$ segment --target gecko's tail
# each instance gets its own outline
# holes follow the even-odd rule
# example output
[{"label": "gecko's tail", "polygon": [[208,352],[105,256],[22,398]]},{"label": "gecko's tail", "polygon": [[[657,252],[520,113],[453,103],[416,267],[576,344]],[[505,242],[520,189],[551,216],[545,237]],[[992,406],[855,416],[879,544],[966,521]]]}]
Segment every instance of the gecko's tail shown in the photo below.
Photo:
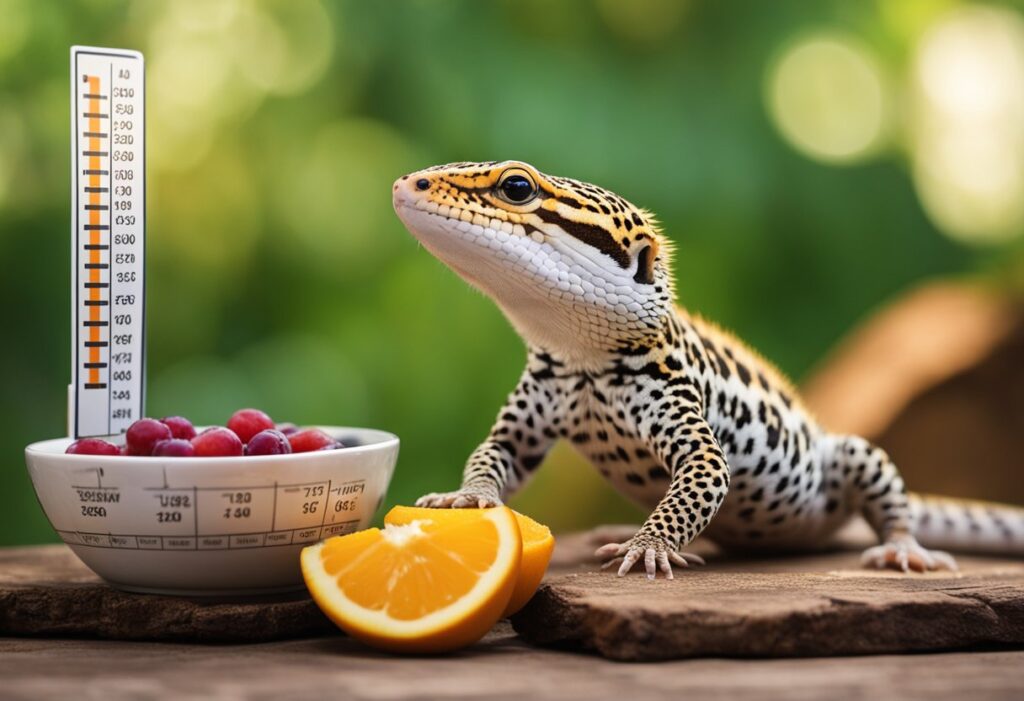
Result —
[{"label": "gecko's tail", "polygon": [[963,552],[1024,556],[1024,508],[1011,505],[930,495],[910,494],[910,506],[916,525],[916,537],[924,547]]}]

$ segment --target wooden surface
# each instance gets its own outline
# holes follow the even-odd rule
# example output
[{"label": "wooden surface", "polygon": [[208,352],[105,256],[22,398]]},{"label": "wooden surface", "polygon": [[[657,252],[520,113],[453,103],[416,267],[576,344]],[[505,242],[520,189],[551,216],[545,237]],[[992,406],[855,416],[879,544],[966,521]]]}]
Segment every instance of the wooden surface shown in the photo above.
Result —
[{"label": "wooden surface", "polygon": [[[974,646],[973,651],[930,654],[776,659],[694,659],[647,663],[617,662],[565,648],[590,649],[581,639],[546,640],[562,648],[531,646],[503,621],[481,643],[457,655],[434,658],[399,658],[369,649],[329,628],[326,635],[261,643],[193,644],[108,640],[74,636],[111,634],[127,609],[108,599],[105,609],[92,598],[105,589],[61,547],[0,551],[0,620],[9,624],[16,610],[23,626],[27,609],[10,596],[20,587],[38,599],[46,588],[61,590],[62,611],[85,623],[98,614],[108,622],[92,631],[49,629],[45,637],[0,637],[0,699],[80,697],[113,700],[139,698],[288,699],[322,698],[343,699],[596,699],[700,698],[803,699],[1007,699],[1024,699],[1024,653],[1002,645]],[[784,597],[790,582],[826,577],[838,567],[857,581],[880,580],[883,588],[918,590],[922,583],[944,581],[950,589],[935,606],[918,609],[916,617],[939,629],[964,630],[985,608],[966,614],[957,606],[965,600],[979,601],[966,578],[867,576],[855,568],[856,554],[847,552],[822,556],[746,559],[710,555],[708,568],[680,573],[674,582],[619,581],[610,573],[596,574],[587,555],[595,543],[620,535],[614,532],[560,537],[548,586],[565,593],[559,582],[593,581],[587,588],[591,601],[624,613],[638,602],[671,602],[662,610],[677,614],[688,599],[706,605],[710,586],[727,594],[752,578],[763,578],[761,596]],[[284,605],[313,606],[308,602],[208,602],[172,599],[172,609],[186,602],[208,612],[229,605],[201,627],[212,641],[210,621],[230,627],[249,620],[234,632],[221,632],[221,640],[238,639],[259,620],[258,610]],[[1013,601],[1021,597],[1024,587],[1002,578],[1019,576],[1020,563],[965,558],[967,578],[984,574]],[[713,616],[687,619],[690,639],[709,644],[702,654],[722,654],[710,646],[723,629]],[[541,597],[518,618],[557,632],[564,623],[543,608],[551,604]],[[612,624],[600,634],[622,635],[623,650],[659,640],[649,627],[623,631]],[[166,598],[106,591],[105,596],[122,597],[158,612]],[[993,629],[1024,628],[1024,621],[1008,621],[996,606],[988,614]],[[877,613],[871,602],[836,599],[850,614]],[[865,639],[878,633],[850,618],[848,629]],[[793,641],[774,639],[754,626],[750,634],[784,648]],[[757,617],[753,610],[724,626],[734,631]],[[274,635],[309,635],[299,628],[281,628]],[[621,585],[636,598],[623,608]],[[818,620],[817,610],[802,608],[806,621]],[[154,616],[137,607],[131,617]],[[820,637],[823,652],[828,652],[829,640]],[[239,606],[253,608],[238,619]],[[760,612],[779,611],[774,603]],[[139,630],[154,630],[152,620]],[[965,585],[958,596],[955,581]],[[805,601],[799,591],[793,601]]]},{"label": "wooden surface", "polygon": [[598,657],[527,647],[503,623],[479,645],[461,654],[438,658],[397,658],[367,650],[354,641],[339,636],[258,644],[219,646],[84,640],[0,639],[0,695],[5,699],[83,698],[110,701],[153,698],[234,700],[362,699],[378,701],[413,699],[508,699],[512,701],[587,700],[644,701],[648,699],[746,699],[764,701],[784,699],[964,701],[1020,700],[1024,695],[1024,652],[1006,651],[841,658],[766,660],[699,659],[652,664],[611,662]]}]

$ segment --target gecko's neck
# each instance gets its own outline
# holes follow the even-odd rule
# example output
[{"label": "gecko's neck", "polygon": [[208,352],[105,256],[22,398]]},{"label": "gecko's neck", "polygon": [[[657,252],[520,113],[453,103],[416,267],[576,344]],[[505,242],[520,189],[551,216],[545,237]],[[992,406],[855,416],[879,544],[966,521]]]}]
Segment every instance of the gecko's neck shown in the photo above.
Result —
[{"label": "gecko's neck", "polygon": [[[541,348],[573,368],[596,370],[622,356],[664,346],[667,328],[678,318],[666,267],[658,269],[655,283],[649,291],[623,285],[598,290],[571,283],[565,290],[553,285],[537,285],[530,279],[521,279],[509,261],[492,259],[472,267],[452,266],[458,274],[493,300],[529,348]],[[605,275],[612,279],[617,271],[610,269]]]},{"label": "gecko's neck", "polygon": [[499,302],[502,309],[524,341],[531,353],[541,353],[557,360],[559,365],[571,372],[599,373],[627,358],[644,358],[672,346],[680,337],[680,324],[685,322],[685,311],[681,316],[675,308],[668,307],[659,309],[657,314],[645,317],[643,327],[621,328],[605,320],[595,324],[593,318],[550,310],[543,314],[510,311]]}]

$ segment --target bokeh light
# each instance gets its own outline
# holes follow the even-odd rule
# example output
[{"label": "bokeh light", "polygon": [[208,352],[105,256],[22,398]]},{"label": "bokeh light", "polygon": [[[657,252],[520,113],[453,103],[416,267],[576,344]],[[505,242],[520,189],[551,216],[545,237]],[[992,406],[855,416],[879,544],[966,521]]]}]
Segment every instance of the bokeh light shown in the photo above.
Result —
[{"label": "bokeh light", "polygon": [[197,3],[190,1],[167,5],[155,18],[150,35],[151,48],[148,54],[150,99],[148,104],[151,129],[162,137],[152,141],[151,164],[161,170],[186,171],[199,165],[207,155],[218,132],[228,124],[254,111],[265,98],[269,88],[265,82],[249,80],[254,60],[268,70],[271,64],[280,67],[282,42],[276,40],[280,33],[274,30],[274,39],[253,30],[253,25],[273,25],[259,9],[250,3]]},{"label": "bokeh light", "polygon": [[978,243],[999,242],[1020,234],[1024,228],[1024,23],[1017,14],[1002,9],[978,6],[956,9],[938,21],[921,40],[915,57],[912,78],[914,124],[910,132],[914,179],[924,207],[939,228],[957,239]]},{"label": "bokeh light", "polygon": [[291,0],[287,2],[267,3],[261,7],[251,4],[244,5],[228,35],[234,44],[238,71],[252,84],[266,91],[277,94],[296,94],[310,87],[323,76],[330,59],[333,39],[331,21],[319,0]]},{"label": "bokeh light", "polygon": [[794,42],[786,49],[770,71],[767,90],[769,110],[779,131],[796,149],[817,160],[839,163],[858,161],[874,152],[881,144],[886,131],[888,114],[884,76],[876,60],[868,48],[854,38],[829,33],[810,34]]},{"label": "bokeh light", "polygon": [[149,63],[149,84],[152,85],[149,117],[153,130],[161,135],[149,151],[153,166],[166,170],[186,170],[195,166],[207,153],[214,136],[214,129],[217,116],[230,102],[223,99],[224,89],[232,76],[226,68],[224,51],[213,43],[199,36],[192,35],[166,43],[161,42]]}]

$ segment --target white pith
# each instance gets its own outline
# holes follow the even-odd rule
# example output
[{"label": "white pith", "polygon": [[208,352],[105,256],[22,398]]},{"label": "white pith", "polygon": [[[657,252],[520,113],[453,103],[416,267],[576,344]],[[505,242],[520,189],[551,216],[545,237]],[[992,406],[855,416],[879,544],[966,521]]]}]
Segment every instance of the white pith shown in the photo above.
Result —
[{"label": "white pith", "polygon": [[425,522],[421,520],[414,520],[406,524],[399,525],[391,524],[385,524],[385,526],[381,531],[381,536],[396,547],[403,547],[412,539],[425,535],[422,525]]}]

